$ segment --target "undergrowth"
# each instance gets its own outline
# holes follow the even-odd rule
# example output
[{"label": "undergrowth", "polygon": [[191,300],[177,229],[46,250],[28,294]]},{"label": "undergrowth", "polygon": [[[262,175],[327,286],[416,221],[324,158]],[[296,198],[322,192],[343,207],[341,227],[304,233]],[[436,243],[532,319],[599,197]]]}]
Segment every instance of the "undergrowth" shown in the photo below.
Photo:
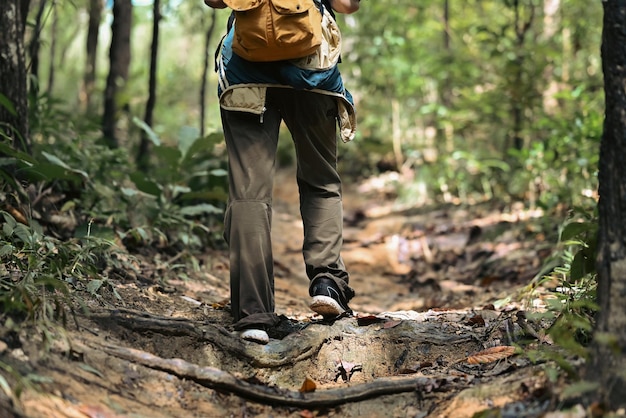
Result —
[{"label": "undergrowth", "polygon": [[[137,271],[139,265],[132,254],[158,251],[170,254],[178,262],[167,266],[168,274],[176,274],[181,265],[199,265],[195,255],[207,247],[220,246],[221,222],[226,201],[226,173],[220,133],[199,137],[193,129],[183,129],[175,144],[166,144],[147,126],[136,119],[135,124],[149,135],[152,145],[149,169],[139,170],[129,156],[134,154],[127,149],[110,149],[99,141],[98,130],[85,122],[78,128],[67,113],[50,111],[43,117],[31,115],[32,153],[28,154],[13,148],[10,138],[0,130],[0,293],[0,343],[11,340],[19,348],[19,332],[24,329],[40,337],[43,352],[47,351],[55,339],[63,338],[63,330],[78,312],[86,310],[89,301],[106,304],[105,292],[125,304],[115,287],[115,277],[119,272]],[[0,360],[0,391],[14,401],[22,389],[36,384],[37,378],[16,370],[9,364]],[[168,280],[167,273],[161,280]]]},{"label": "undergrowth", "polygon": [[595,315],[599,308],[596,302],[597,276],[595,259],[598,235],[598,221],[596,211],[579,209],[573,212],[571,217],[561,229],[560,239],[553,256],[547,263],[552,266],[547,273],[542,275],[527,287],[531,299],[537,296],[537,289],[548,289],[548,293],[541,298],[545,301],[545,308],[526,314],[529,319],[549,324],[545,334],[547,343],[525,352],[532,361],[547,361],[546,371],[551,381],[556,381],[564,375],[571,383],[560,396],[564,398],[575,397],[596,388],[594,384],[583,379],[580,373],[580,363],[584,364],[590,357],[589,347],[592,341]]}]

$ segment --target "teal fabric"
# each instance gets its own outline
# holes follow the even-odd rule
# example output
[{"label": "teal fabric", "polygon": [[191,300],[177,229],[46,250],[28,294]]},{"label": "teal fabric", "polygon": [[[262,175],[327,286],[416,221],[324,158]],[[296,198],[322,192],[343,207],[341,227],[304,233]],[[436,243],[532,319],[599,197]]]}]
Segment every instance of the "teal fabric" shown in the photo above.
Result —
[{"label": "teal fabric", "polygon": [[232,43],[234,35],[234,28],[231,28],[225,37],[222,44],[221,55],[218,59],[218,69],[221,65],[223,71],[219,70],[220,83],[218,83],[218,97],[222,94],[225,87],[229,86],[249,84],[263,84],[288,86],[301,90],[318,89],[341,94],[350,104],[354,105],[353,98],[349,91],[345,89],[341,75],[337,65],[327,70],[318,71],[301,69],[288,61],[268,62],[251,62],[244,59],[232,52]]}]

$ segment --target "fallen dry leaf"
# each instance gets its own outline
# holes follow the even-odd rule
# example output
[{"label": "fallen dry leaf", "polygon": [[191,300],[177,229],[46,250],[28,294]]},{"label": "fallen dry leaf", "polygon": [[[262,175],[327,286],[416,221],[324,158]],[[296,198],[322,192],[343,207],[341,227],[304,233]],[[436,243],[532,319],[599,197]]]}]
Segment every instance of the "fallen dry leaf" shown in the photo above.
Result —
[{"label": "fallen dry leaf", "polygon": [[303,418],[314,418],[314,413],[309,410],[303,410],[301,411],[300,412],[300,417]]},{"label": "fallen dry leaf", "polygon": [[21,211],[9,205],[8,204],[5,208],[6,212],[8,212],[16,221],[20,223],[28,226],[29,224],[27,219]]},{"label": "fallen dry leaf", "polygon": [[493,362],[509,357],[515,353],[515,347],[511,346],[495,346],[497,347],[492,347],[474,354],[470,356],[468,356],[467,361],[470,364],[481,364]]},{"label": "fallen dry leaf", "polygon": [[308,377],[306,377],[304,382],[299,390],[299,392],[304,393],[314,392],[316,389],[316,384],[313,380]]},{"label": "fallen dry leaf", "polygon": [[349,382],[351,377],[354,372],[358,371],[362,371],[362,365],[349,362],[342,360],[337,360],[336,363],[337,370],[337,374],[335,380],[336,380],[341,376],[345,382]]},{"label": "fallen dry leaf", "polygon": [[224,299],[224,300],[216,302],[211,303],[211,307],[214,309],[219,310],[223,310],[230,302],[230,300],[228,299]]},{"label": "fallen dry leaf", "polygon": [[367,326],[376,323],[385,322],[386,318],[375,316],[377,315],[358,315],[357,318],[357,324],[360,326]]},{"label": "fallen dry leaf", "polygon": [[384,323],[383,328],[386,329],[392,328],[398,325],[403,321],[399,320],[391,320],[393,321],[388,321]]},{"label": "fallen dry leaf", "polygon": [[341,361],[337,361],[337,367],[349,373],[357,366],[355,363],[348,362],[343,360],[339,360]]},{"label": "fallen dry leaf", "polygon": [[433,366],[432,362],[426,361],[422,362],[400,369],[397,374],[410,374],[417,373],[417,371],[423,368],[431,367]]},{"label": "fallen dry leaf", "polygon": [[468,319],[467,324],[467,325],[472,326],[483,327],[485,326],[485,322],[484,318],[480,315],[475,315]]}]

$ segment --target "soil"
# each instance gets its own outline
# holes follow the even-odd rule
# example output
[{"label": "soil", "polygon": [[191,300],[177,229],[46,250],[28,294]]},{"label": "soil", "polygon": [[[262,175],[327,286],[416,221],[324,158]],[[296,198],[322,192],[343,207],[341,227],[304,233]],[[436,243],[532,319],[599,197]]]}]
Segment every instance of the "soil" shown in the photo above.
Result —
[{"label": "soil", "polygon": [[302,231],[297,204],[297,190],[292,172],[284,171],[276,182],[273,229],[276,279],[275,284],[277,312],[284,318],[265,346],[242,341],[233,330],[228,301],[228,253],[215,250],[196,256],[197,268],[189,268],[176,277],[166,270],[176,262],[160,252],[139,258],[137,271],[110,279],[119,296],[105,289],[99,298],[85,298],[89,314],[78,314],[44,351],[42,336],[29,329],[0,342],[0,360],[38,384],[22,388],[19,398],[7,388],[0,395],[0,417],[323,417],[402,417],[543,416],[560,405],[560,383],[549,377],[547,364],[533,364],[523,352],[531,347],[550,344],[542,325],[525,319],[524,309],[543,306],[544,292],[528,293],[529,284],[540,271],[556,242],[547,235],[542,215],[519,207],[483,203],[467,207],[451,205],[416,209],[394,205],[383,179],[345,186],[345,248],[343,255],[357,295],[350,304],[356,315],[326,322],[308,309],[308,284],[300,251]]}]

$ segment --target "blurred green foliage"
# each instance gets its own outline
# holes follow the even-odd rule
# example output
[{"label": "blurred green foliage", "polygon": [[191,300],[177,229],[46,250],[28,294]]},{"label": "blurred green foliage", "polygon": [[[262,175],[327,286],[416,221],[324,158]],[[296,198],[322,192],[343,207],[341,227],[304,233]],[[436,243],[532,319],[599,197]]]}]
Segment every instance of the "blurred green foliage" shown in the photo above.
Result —
[{"label": "blurred green foliage", "polygon": [[[599,52],[602,5],[573,0],[556,2],[557,8],[551,11],[546,3],[526,0],[516,1],[401,1],[362,2],[359,13],[341,17],[346,47],[342,67],[348,88],[352,90],[358,102],[360,130],[355,146],[344,147],[346,165],[356,174],[377,172],[371,164],[386,158],[414,171],[412,178],[424,183],[427,196],[433,202],[457,197],[463,200],[472,195],[478,198],[526,201],[528,205],[551,209],[559,204],[567,206],[583,203],[596,188],[597,157],[603,117],[603,94]],[[402,154],[400,159],[392,149],[393,140],[401,146]]]},{"label": "blurred green foliage", "polygon": [[[342,170],[347,176],[361,177],[379,173],[383,169],[401,169],[412,174],[398,191],[405,203],[498,199],[504,201],[524,200],[528,206],[548,209],[585,203],[596,188],[597,150],[602,127],[603,99],[600,59],[601,5],[575,0],[546,3],[534,0],[440,1],[363,1],[357,14],[337,16],[344,37],[341,69],[345,83],[357,102],[359,129],[355,143],[340,146]],[[196,126],[199,122],[199,90],[204,54],[204,35],[210,25],[211,10],[199,2],[164,2],[157,84],[158,101],[152,128],[165,144],[176,144],[182,126]],[[59,46],[54,57],[42,48],[40,80],[51,100],[64,99],[63,111],[75,115],[74,97],[78,97],[81,66],[64,67],[61,62],[83,62],[86,24],[69,25],[86,12],[87,1],[57,4],[58,23],[55,29],[49,20],[41,32],[44,46],[54,38]],[[151,6],[135,6],[130,80],[118,99],[129,108],[128,121],[143,114],[146,99],[151,26]],[[95,98],[102,94],[106,78],[111,14],[107,9],[101,26]],[[210,59],[206,130],[218,132],[220,125],[216,94],[216,79]],[[209,52],[213,53],[225,29],[229,10],[219,10]],[[56,81],[50,92],[46,87],[51,62],[56,67]],[[281,145],[280,161],[288,164],[293,149]],[[123,145],[133,149],[132,123],[127,123],[131,135]]]}]

